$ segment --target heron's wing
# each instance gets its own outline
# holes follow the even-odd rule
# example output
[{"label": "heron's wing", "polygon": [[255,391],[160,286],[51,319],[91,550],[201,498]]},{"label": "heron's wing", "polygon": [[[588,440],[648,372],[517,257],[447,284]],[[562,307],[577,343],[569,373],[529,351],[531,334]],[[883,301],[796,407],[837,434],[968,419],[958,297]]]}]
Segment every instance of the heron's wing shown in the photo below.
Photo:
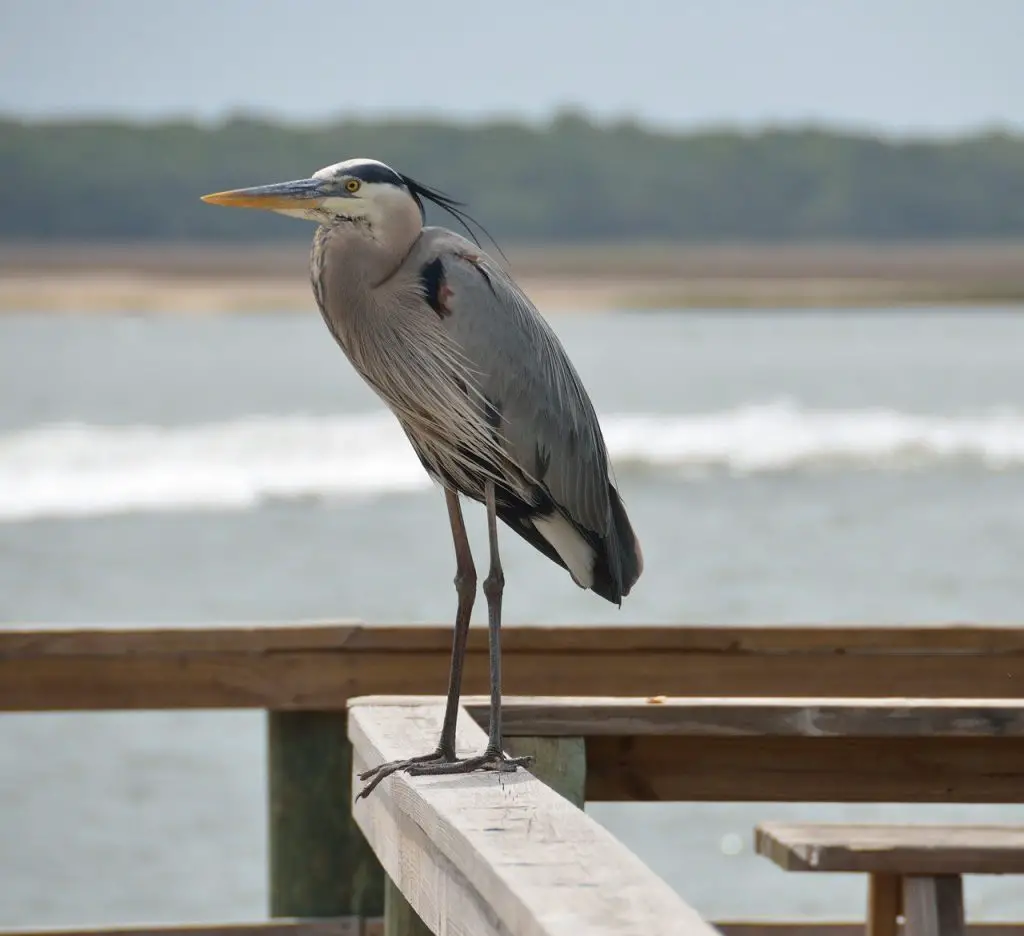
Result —
[{"label": "heron's wing", "polygon": [[437,227],[425,229],[410,260],[418,264],[427,303],[466,360],[477,386],[495,413],[496,430],[503,439],[510,458],[530,479],[544,488],[559,509],[577,524],[603,538],[611,526],[608,457],[596,413],[576,371],[554,332],[510,276],[480,249],[461,236]]}]

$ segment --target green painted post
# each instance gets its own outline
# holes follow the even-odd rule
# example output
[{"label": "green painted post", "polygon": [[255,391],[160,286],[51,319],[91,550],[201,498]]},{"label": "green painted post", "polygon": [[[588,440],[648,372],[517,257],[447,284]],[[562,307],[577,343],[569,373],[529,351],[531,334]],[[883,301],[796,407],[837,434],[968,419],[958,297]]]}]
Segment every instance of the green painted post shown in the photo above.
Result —
[{"label": "green painted post", "polygon": [[398,887],[391,879],[387,877],[385,885],[384,936],[433,936],[432,932],[418,915],[405,898]]},{"label": "green painted post", "polygon": [[532,774],[582,810],[585,801],[586,765],[585,740],[581,738],[567,737],[510,737],[505,739],[505,749],[513,756],[531,755],[534,759],[529,769]]},{"label": "green painted post", "polygon": [[270,861],[270,916],[275,917],[382,917],[384,900],[384,872],[352,817],[352,749],[347,737],[346,712],[268,712],[269,843]]}]

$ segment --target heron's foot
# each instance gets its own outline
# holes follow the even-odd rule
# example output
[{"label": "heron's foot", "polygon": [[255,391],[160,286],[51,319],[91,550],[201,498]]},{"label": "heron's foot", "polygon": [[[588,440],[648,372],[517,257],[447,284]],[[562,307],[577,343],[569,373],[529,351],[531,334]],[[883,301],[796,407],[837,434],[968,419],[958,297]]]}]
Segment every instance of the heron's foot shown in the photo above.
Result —
[{"label": "heron's foot", "polygon": [[481,771],[508,773],[514,772],[519,766],[528,767],[533,761],[533,756],[509,757],[502,752],[489,749],[480,755],[472,757],[441,762],[424,762],[408,767],[407,772],[412,776],[436,776],[465,774]]},{"label": "heron's foot", "polygon": [[418,766],[441,765],[456,761],[455,755],[439,748],[432,753],[418,756],[412,758],[383,763],[359,774],[359,781],[371,781],[356,795],[356,800],[367,797],[381,781],[392,774],[402,770],[408,770]]},{"label": "heron's foot", "polygon": [[529,766],[533,760],[533,756],[509,757],[502,752],[488,750],[477,756],[460,759],[439,750],[429,754],[382,764],[361,773],[358,778],[369,783],[356,795],[356,800],[367,797],[385,778],[402,770],[413,776],[434,776],[468,774],[479,771],[510,773],[521,767]]}]

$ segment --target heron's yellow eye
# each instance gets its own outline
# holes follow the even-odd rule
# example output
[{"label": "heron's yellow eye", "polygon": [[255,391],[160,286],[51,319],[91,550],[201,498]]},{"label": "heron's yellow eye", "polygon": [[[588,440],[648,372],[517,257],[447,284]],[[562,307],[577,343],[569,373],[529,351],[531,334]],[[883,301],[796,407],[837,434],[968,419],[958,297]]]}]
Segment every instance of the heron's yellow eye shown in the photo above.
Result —
[{"label": "heron's yellow eye", "polygon": [[353,193],[359,190],[361,186],[361,182],[355,179],[350,179],[345,182],[345,187],[348,192]]}]

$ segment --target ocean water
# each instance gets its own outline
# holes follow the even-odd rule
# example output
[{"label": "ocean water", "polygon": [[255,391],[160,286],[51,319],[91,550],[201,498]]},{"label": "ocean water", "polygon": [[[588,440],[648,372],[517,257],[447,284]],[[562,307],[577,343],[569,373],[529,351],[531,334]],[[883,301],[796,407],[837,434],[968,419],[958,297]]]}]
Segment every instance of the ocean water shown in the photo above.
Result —
[{"label": "ocean water", "polygon": [[[573,585],[565,574],[512,535],[503,536],[507,623],[682,622],[730,626],[743,623],[1014,621],[1020,617],[1024,539],[1024,317],[1011,308],[953,311],[622,313],[552,318],[601,414],[620,487],[644,547],[646,572],[621,611]],[[0,318],[0,622],[147,623],[359,618],[379,622],[451,620],[453,562],[443,499],[425,478],[397,425],[349,367],[315,315],[260,315],[215,318],[11,315]],[[0,716],[0,926],[253,919],[266,914],[263,718],[250,712]],[[587,808],[706,915],[720,918],[855,917],[864,910],[861,878],[787,875],[750,853],[753,825],[771,818],[1024,820],[1021,807],[726,804],[594,805]],[[981,919],[1024,916],[1024,886],[1013,879],[979,878],[968,882],[968,912]],[[466,517],[477,557],[486,556],[483,513],[471,504]]]}]

